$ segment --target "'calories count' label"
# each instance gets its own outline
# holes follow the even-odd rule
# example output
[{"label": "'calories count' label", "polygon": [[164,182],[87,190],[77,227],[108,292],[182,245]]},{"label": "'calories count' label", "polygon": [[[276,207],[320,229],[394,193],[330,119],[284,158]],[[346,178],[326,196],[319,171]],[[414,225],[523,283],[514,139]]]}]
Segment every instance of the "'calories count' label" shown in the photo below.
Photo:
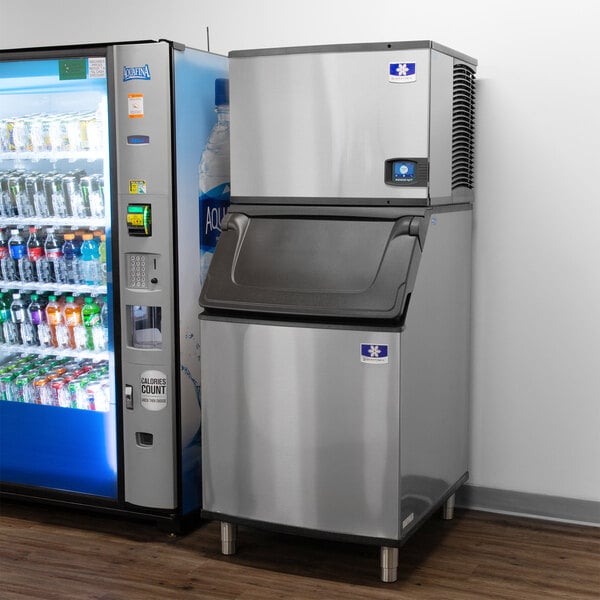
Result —
[{"label": "'calories count' label", "polygon": [[140,397],[141,405],[148,410],[153,411],[159,411],[167,407],[168,385],[166,374],[157,370],[147,370],[142,373],[140,377]]}]

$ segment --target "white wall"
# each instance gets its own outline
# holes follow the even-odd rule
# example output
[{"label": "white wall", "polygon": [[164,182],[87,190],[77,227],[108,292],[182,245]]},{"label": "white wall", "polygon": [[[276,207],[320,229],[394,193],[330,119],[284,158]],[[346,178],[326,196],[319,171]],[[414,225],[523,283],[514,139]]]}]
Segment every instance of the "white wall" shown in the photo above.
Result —
[{"label": "white wall", "polygon": [[32,1],[0,0],[1,46],[6,48],[79,42],[168,37],[196,47],[206,48],[205,26],[210,26],[211,51],[226,53],[232,49],[315,44],[432,39],[478,58],[478,113],[477,186],[473,307],[474,337],[471,484],[490,487],[600,501],[600,185],[600,80],[598,76],[600,5],[596,0],[511,0],[483,2],[479,0],[422,0],[410,3],[397,0],[301,0],[176,0]]}]

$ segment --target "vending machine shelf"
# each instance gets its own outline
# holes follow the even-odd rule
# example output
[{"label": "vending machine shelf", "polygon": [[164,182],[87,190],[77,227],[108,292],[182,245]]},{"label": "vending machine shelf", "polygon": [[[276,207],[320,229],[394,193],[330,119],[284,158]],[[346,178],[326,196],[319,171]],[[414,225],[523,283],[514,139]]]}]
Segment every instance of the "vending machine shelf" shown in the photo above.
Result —
[{"label": "vending machine shelf", "polygon": [[106,227],[106,221],[105,217],[43,217],[33,216],[31,217],[4,217],[0,218],[1,226],[22,228],[31,226],[35,226],[36,228],[55,227],[81,228],[96,229]]},{"label": "vending machine shelf", "polygon": [[34,292],[45,292],[68,293],[75,296],[83,294],[92,295],[102,295],[107,293],[107,285],[64,284],[35,282],[27,282],[0,280],[0,289],[23,290]]},{"label": "vending machine shelf", "polygon": [[24,354],[44,356],[59,355],[63,357],[70,357],[80,359],[93,359],[94,361],[109,360],[109,355],[108,351],[99,351],[83,349],[57,348],[52,346],[48,347],[31,346],[27,345],[7,344],[0,344],[0,352],[10,354]]}]

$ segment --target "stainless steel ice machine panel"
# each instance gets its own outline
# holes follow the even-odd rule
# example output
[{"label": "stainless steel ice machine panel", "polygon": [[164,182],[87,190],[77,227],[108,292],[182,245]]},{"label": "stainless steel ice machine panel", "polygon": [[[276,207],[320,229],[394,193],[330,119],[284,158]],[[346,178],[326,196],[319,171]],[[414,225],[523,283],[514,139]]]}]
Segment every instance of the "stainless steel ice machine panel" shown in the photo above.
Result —
[{"label": "stainless steel ice machine panel", "polygon": [[[254,202],[326,204],[385,205],[443,204],[473,199],[471,191],[474,85],[474,59],[432,42],[366,44],[238,51],[230,53],[231,91],[231,157],[232,199],[239,202]],[[386,162],[398,165],[397,177],[386,175]]]},{"label": "stainless steel ice machine panel", "polygon": [[[228,364],[228,369],[220,368],[209,354],[203,362],[203,414],[208,426],[203,437],[204,470],[203,509],[253,520],[316,530],[381,538],[397,538],[399,534],[399,433],[400,337],[399,333],[363,332],[253,324],[202,321],[202,342],[210,347],[219,347],[219,365]],[[389,360],[379,365],[361,362],[360,346],[365,343],[387,347]]]}]

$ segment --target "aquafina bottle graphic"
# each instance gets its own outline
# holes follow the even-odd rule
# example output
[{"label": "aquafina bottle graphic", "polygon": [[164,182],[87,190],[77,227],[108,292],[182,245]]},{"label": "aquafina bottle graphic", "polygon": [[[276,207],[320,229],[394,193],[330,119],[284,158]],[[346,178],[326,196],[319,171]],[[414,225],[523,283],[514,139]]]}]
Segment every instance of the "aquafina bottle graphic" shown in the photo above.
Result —
[{"label": "aquafina bottle graphic", "polygon": [[210,133],[199,164],[200,253],[201,285],[204,281],[221,231],[221,221],[227,210],[230,197],[230,153],[229,130],[229,79],[215,79],[215,101],[217,117],[217,121]]}]

